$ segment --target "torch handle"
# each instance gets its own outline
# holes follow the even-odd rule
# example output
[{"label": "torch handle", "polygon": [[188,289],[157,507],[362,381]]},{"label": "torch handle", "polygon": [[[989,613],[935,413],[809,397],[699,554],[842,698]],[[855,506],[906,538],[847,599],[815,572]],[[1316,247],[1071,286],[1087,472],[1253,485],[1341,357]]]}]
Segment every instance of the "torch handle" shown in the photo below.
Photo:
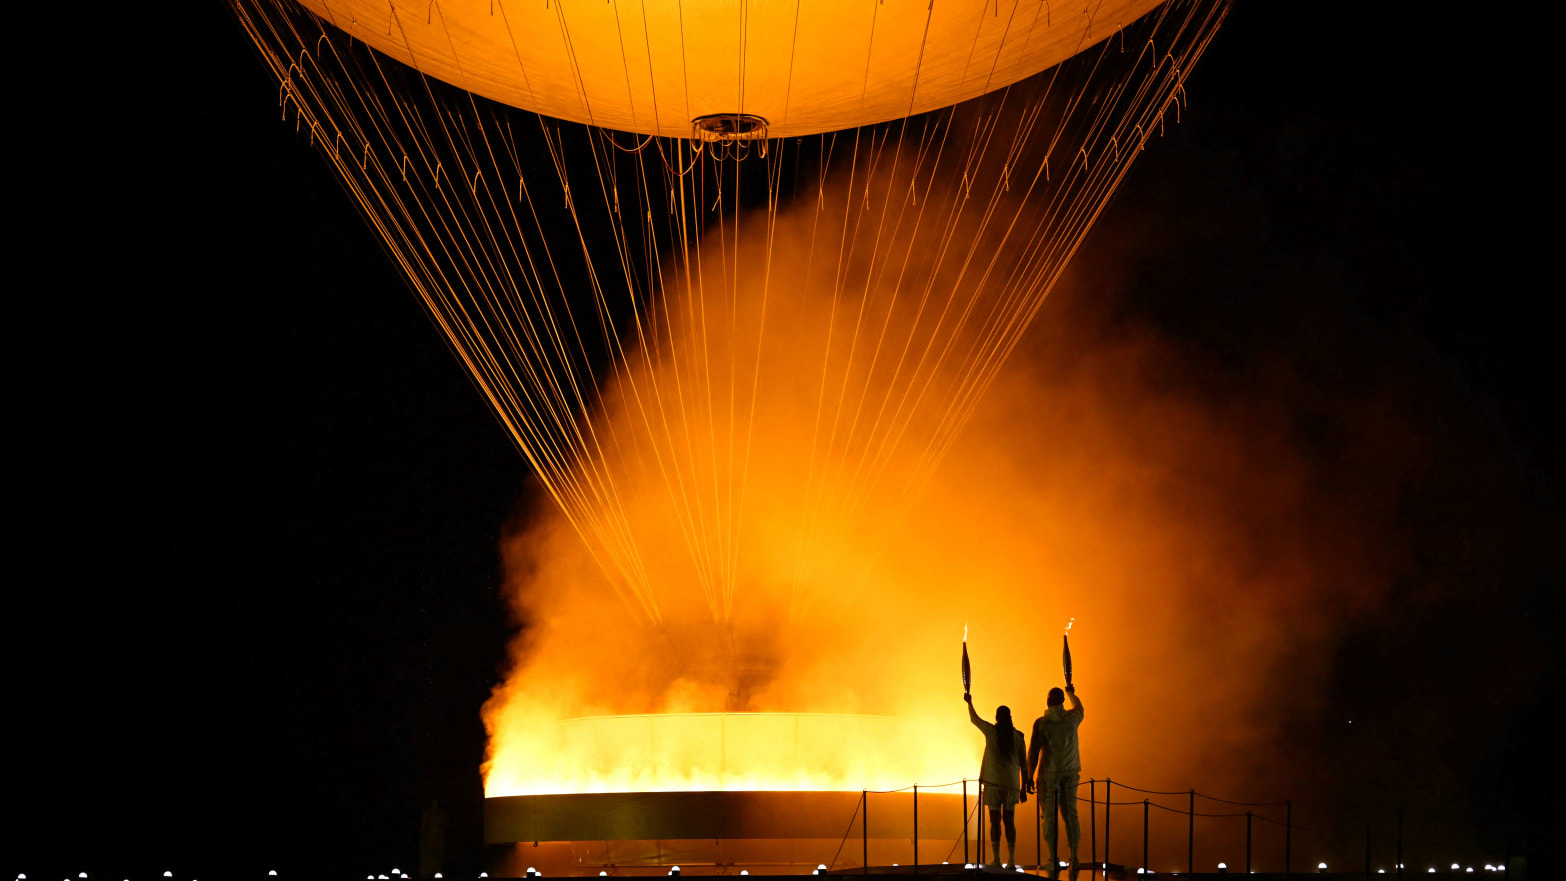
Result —
[{"label": "torch handle", "polygon": [[1066,684],[1069,688],[1072,684],[1072,662],[1069,644],[1069,636],[1063,636],[1063,671]]},{"label": "torch handle", "polygon": [[961,670],[961,676],[965,695],[971,694],[971,670],[969,658],[966,646],[966,641],[964,641],[962,649]]}]

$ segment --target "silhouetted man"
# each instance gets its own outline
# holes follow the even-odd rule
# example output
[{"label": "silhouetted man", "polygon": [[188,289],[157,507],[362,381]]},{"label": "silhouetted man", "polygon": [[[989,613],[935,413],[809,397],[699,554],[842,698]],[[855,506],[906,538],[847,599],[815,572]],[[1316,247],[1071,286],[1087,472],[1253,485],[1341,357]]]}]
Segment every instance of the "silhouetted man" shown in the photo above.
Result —
[{"label": "silhouetted man", "polygon": [[[1028,757],[1028,776],[1033,777],[1036,769],[1036,786],[1045,816],[1045,839],[1048,845],[1050,879],[1058,878],[1057,842],[1058,838],[1057,809],[1064,820],[1071,857],[1069,878],[1075,881],[1079,870],[1078,848],[1080,837],[1080,826],[1076,805],[1076,793],[1081,767],[1078,745],[1078,728],[1084,716],[1083,706],[1071,685],[1064,691],[1053,687],[1048,694],[1046,713],[1034,722]],[[1066,694],[1071,696],[1072,708],[1068,711],[1064,706]]]}]

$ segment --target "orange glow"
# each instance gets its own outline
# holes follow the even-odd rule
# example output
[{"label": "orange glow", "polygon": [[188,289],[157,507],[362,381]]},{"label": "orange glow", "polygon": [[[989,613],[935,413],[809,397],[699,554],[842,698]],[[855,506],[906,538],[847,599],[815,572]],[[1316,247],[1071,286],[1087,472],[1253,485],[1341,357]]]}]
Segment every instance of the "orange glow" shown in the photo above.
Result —
[{"label": "orange glow", "polygon": [[[910,274],[938,274],[918,234],[887,235],[883,251],[849,258],[840,278],[829,264],[804,273],[812,242],[836,241],[838,230],[817,217],[813,199],[797,212],[780,212],[774,241],[768,244],[760,218],[740,220],[739,264],[760,267],[771,248],[772,272],[729,275],[736,292],[696,290],[672,307],[659,350],[635,352],[609,389],[595,431],[621,445],[602,466],[640,548],[657,619],[616,598],[568,525],[548,513],[508,543],[507,555],[524,630],[517,647],[518,667],[485,710],[492,737],[486,787],[488,795],[683,789],[884,789],[948,783],[976,775],[975,736],[961,703],[954,636],[970,639],[976,695],[989,701],[1015,675],[1003,668],[1025,632],[986,599],[998,574],[954,544],[933,558],[944,542],[898,526],[905,511],[926,522],[924,489],[962,420],[952,410],[965,374],[912,363],[923,346],[972,345],[980,336],[912,320],[885,260],[907,254]],[[712,245],[710,236],[699,273],[720,279],[735,254]],[[947,514],[989,520],[988,501],[971,493]],[[787,294],[762,323],[763,286]],[[683,290],[684,271],[665,270],[668,289]]]},{"label": "orange glow", "polygon": [[[550,763],[521,767],[499,761],[492,767],[488,795],[506,795],[625,791],[822,790],[894,789],[903,786],[910,773],[933,783],[944,773],[951,782],[973,772],[952,762],[969,745],[931,741],[905,720],[885,716],[803,713],[673,713],[573,718],[561,721],[551,730],[530,726],[527,737],[529,751],[551,755]],[[512,746],[505,757],[519,755]]]},{"label": "orange glow", "polygon": [[[1319,668],[1297,648],[1320,635],[1326,610],[1367,588],[1377,554],[1326,517],[1279,414],[1265,407],[1238,412],[1168,388],[1172,363],[1156,338],[1107,335],[1071,314],[1040,322],[1034,353],[1000,376],[935,470],[924,460],[960,378],[937,374],[895,444],[866,442],[889,384],[863,350],[845,377],[850,322],[890,323],[887,340],[921,339],[919,330],[889,317],[868,256],[848,258],[846,287],[870,285],[865,313],[832,302],[838,287],[830,266],[805,276],[815,199],[806,211],[780,211],[770,284],[788,299],[769,314],[757,359],[761,276],[739,273],[732,317],[725,294],[709,292],[705,365],[685,332],[703,305],[698,294],[670,308],[670,337],[609,386],[598,431],[622,444],[612,474],[656,592],[657,624],[622,602],[571,526],[552,508],[538,510],[503,542],[510,593],[522,628],[513,650],[515,666],[484,709],[490,739],[486,794],[702,789],[887,789],[976,777],[982,744],[961,703],[956,638],[967,621],[975,706],[986,719],[1004,702],[1023,731],[1044,710],[1047,689],[1063,684],[1056,627],[1077,617],[1089,623],[1073,646],[1076,682],[1089,712],[1083,731],[1084,772],[1174,789],[1193,784],[1252,793],[1269,755],[1244,755],[1279,719],[1264,710],[1284,681],[1293,700],[1313,697]],[[648,431],[630,383],[647,396],[654,377],[689,396],[682,417]],[[696,501],[725,495],[744,458],[745,420],[754,401],[755,423],[741,517],[722,521]],[[824,384],[828,420],[844,387],[843,424],[831,447],[814,434]],[[739,242],[741,266],[760,261],[759,232]],[[717,275],[732,252],[704,258],[702,270]],[[838,241],[823,220],[818,240]],[[703,566],[732,567],[720,579]]]},{"label": "orange glow", "polygon": [[[1062,676],[1053,627],[1081,616],[1074,677],[1089,712],[1082,734],[1085,771],[1167,789],[1190,786],[1277,795],[1239,756],[1270,733],[1282,705],[1309,707],[1317,693],[1324,612],[1373,593],[1387,551],[1360,545],[1355,520],[1378,515],[1325,501],[1289,438],[1294,428],[1276,402],[1217,401],[1155,337],[1046,310],[1028,327],[1134,159],[1186,107],[1185,80],[1228,7],[1222,3],[1168,6],[1072,68],[963,109],[804,143],[779,137],[764,158],[714,150],[695,156],[679,138],[632,148],[592,130],[578,144],[592,163],[523,163],[510,118],[418,86],[381,101],[382,70],[353,54],[357,37],[313,19],[298,33],[263,12],[241,17],[279,79],[280,115],[329,158],[536,474],[548,508],[531,512],[504,541],[507,587],[520,626],[508,675],[485,705],[487,794],[707,788],[893,788],[975,776],[982,744],[960,700],[953,635],[965,624],[977,709],[988,718],[1005,702],[1024,731]],[[1081,267],[1062,284],[1091,292],[1113,282],[1115,266]],[[587,90],[631,84],[612,63],[585,72]],[[410,126],[420,94],[450,127]],[[411,45],[446,34],[442,9]],[[855,108],[878,102],[861,72]],[[551,158],[569,142],[540,124]],[[446,51],[468,58],[461,26]],[[1146,228],[1183,220],[1176,205]],[[1060,28],[1087,37],[1089,21]],[[569,258],[578,274],[548,268]]]},{"label": "orange glow", "polygon": [[[505,541],[508,588],[521,626],[509,675],[487,703],[487,793],[735,787],[887,788],[944,783],[977,773],[979,743],[960,700],[951,639],[967,621],[974,697],[986,717],[1003,701],[1025,726],[1059,676],[1052,630],[1070,612],[1093,620],[1076,647],[1084,699],[1165,714],[1190,732],[1211,721],[1212,676],[1171,683],[1196,699],[1170,708],[1137,703],[1135,670],[1204,673],[1192,656],[1223,643],[1206,633],[1179,665],[1167,659],[1193,585],[1253,583],[1224,544],[1229,519],[1212,490],[1206,455],[1246,459],[1178,408],[1122,423],[1139,405],[1070,375],[1035,379],[1003,371],[1076,249],[1145,146],[1182,117],[1188,75],[1227,11],[1227,1],[1163,6],[1133,23],[1144,0],[1124,0],[1112,31],[1089,15],[1050,15],[1030,42],[1037,6],[1007,41],[1011,17],[983,16],[977,39],[888,55],[920,84],[915,95],[878,70],[858,68],[857,87],[816,83],[853,70],[835,41],[806,41],[797,80],[764,63],[782,41],[746,42],[744,69],[760,77],[747,102],[776,98],[849,116],[787,119],[805,132],[886,116],[880,85],[893,84],[896,122],[804,140],[777,136],[760,156],[730,144],[693,153],[684,128],[706,85],[693,78],[693,109],[678,101],[678,135],[629,146],[601,129],[579,134],[430,87],[446,59],[484,80],[475,62],[518,53],[468,53],[478,32],[495,36],[502,17],[458,12],[473,28],[388,6],[385,30],[338,7],[319,18],[297,17],[290,3],[239,4],[240,18],[278,78],[279,115],[327,157],[532,469],[549,503]],[[724,716],[720,725],[654,718],[645,747],[634,723],[569,721],[586,717],[691,713],[834,713],[820,733],[786,740],[764,716]],[[1067,44],[1089,48],[1048,75],[949,112],[904,118],[927,100],[952,101],[1021,75],[1020,54]],[[544,97],[600,100],[605,76],[634,90],[614,52],[589,51],[574,85],[532,81]],[[378,61],[360,41],[401,29],[418,78]],[[925,33],[916,10],[887,8],[876,35]],[[1083,753],[1106,756],[1127,728],[1103,725]],[[1286,503],[1294,484],[1287,468],[1266,473],[1268,490]],[[599,46],[612,31],[590,24],[565,41]],[[1217,658],[1257,671],[1257,660],[1231,648]],[[1199,473],[1175,505],[1163,494]],[[583,15],[611,15],[615,5],[585,4]],[[850,42],[868,30],[826,26]],[[951,10],[924,16],[931,34]],[[881,733],[864,716],[899,720]],[[1156,423],[1156,449],[1137,446]]]}]

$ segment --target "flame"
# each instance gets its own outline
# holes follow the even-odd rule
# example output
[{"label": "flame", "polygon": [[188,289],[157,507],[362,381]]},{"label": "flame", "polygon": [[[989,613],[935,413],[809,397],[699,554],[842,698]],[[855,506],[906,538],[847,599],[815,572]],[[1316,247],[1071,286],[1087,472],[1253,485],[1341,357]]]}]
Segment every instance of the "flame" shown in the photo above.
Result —
[{"label": "flame", "polygon": [[913,720],[871,715],[802,713],[672,713],[572,718],[549,728],[532,728],[527,749],[546,750],[551,759],[547,766],[511,764],[510,759],[539,755],[521,752],[516,743],[491,766],[485,794],[491,796],[620,791],[825,790],[896,789],[917,778],[931,785],[975,776],[966,758],[972,747],[971,729],[954,741],[923,737]]},{"label": "flame", "polygon": [[1075,619],[1073,616],[1068,622],[1068,623],[1065,627],[1065,631],[1068,635],[1074,623]]}]

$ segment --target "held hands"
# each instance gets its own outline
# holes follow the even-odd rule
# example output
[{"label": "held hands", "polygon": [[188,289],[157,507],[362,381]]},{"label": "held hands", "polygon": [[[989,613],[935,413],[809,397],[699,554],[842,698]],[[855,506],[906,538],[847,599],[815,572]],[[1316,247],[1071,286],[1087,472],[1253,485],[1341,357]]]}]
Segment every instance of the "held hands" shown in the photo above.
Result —
[{"label": "held hands", "polygon": [[971,705],[972,701],[970,693],[964,693],[963,698],[964,702]]},{"label": "held hands", "polygon": [[1074,683],[1066,687],[1065,691],[1074,697],[1075,693],[1075,688]]}]

